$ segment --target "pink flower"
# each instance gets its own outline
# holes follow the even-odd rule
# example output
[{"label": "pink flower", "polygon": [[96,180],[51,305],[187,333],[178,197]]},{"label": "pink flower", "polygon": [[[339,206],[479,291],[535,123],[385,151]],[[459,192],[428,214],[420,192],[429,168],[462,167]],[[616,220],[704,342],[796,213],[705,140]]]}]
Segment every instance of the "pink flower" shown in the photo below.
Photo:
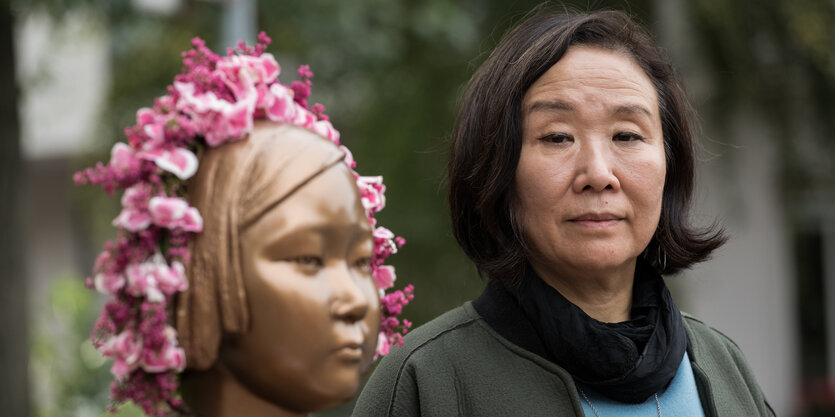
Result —
[{"label": "pink flower", "polygon": [[94,279],[94,285],[97,291],[106,295],[116,296],[119,290],[125,286],[125,279],[123,275],[114,273],[98,273]]},{"label": "pink flower", "polygon": [[154,197],[149,205],[153,217],[154,223],[162,227],[173,228],[175,222],[184,216],[189,206],[185,199],[174,197]]},{"label": "pink flower", "polygon": [[392,232],[388,229],[384,227],[376,227],[373,232],[373,236],[377,239],[384,239],[389,240],[394,238],[395,236],[393,232]]},{"label": "pink flower", "polygon": [[142,349],[142,340],[130,329],[126,329],[121,333],[112,337],[98,348],[100,352],[103,356],[113,358],[114,362],[111,371],[118,380],[122,380],[137,367]]},{"label": "pink flower", "polygon": [[242,60],[240,56],[232,56],[218,62],[215,72],[224,83],[231,91],[235,99],[239,100],[251,96],[256,90],[255,83],[256,85],[257,74],[251,69],[244,67]]},{"label": "pink flower", "polygon": [[198,167],[198,160],[195,154],[187,149],[183,148],[161,149],[161,148],[139,152],[140,158],[152,161],[163,170],[170,172],[174,174],[181,179],[185,180],[193,176]]},{"label": "pink flower", "polygon": [[276,80],[280,72],[280,67],[272,54],[265,53],[259,56],[234,55],[218,61],[215,72],[219,74],[226,84],[232,91],[235,97],[239,99],[251,93],[251,86],[254,84],[269,84]]},{"label": "pink flower", "polygon": [[397,253],[397,247],[394,240],[394,234],[389,230],[383,227],[376,227],[373,232],[373,236],[375,240],[374,249],[376,259],[385,259],[392,254]]},{"label": "pink flower", "polygon": [[310,107],[310,111],[320,120],[329,120],[329,117],[324,113],[325,111],[325,107],[321,103],[317,103]]},{"label": "pink flower", "polygon": [[[153,109],[147,108],[141,108],[137,111],[137,115],[136,117],[138,125],[142,126],[156,122],[156,114]],[[165,97],[170,99],[169,95]]]},{"label": "pink flower", "polygon": [[273,121],[278,122],[289,122],[295,119],[296,115],[296,106],[293,100],[293,91],[282,85],[277,83],[270,86],[269,90],[264,100],[264,109],[268,118]]},{"label": "pink flower", "polygon": [[132,232],[137,232],[146,229],[151,223],[151,215],[147,211],[150,194],[150,187],[142,182],[127,189],[124,194],[121,201],[123,208],[119,215],[113,221],[114,226],[120,227]]},{"label": "pink flower", "polygon": [[131,264],[126,269],[127,286],[126,291],[133,296],[140,297],[144,296],[151,302],[157,303],[164,301],[164,297],[159,289],[156,275],[156,266],[147,262],[140,264]]},{"label": "pink flower", "polygon": [[188,285],[184,265],[175,260],[170,267],[161,253],[157,252],[154,256],[140,264],[131,264],[126,268],[127,284],[126,292],[137,297],[144,296],[151,302],[157,303],[163,301],[166,295],[171,295],[187,289]]},{"label": "pink flower", "polygon": [[121,202],[122,206],[128,208],[142,210],[147,210],[148,204],[150,198],[151,190],[149,185],[144,183],[139,183],[125,190],[125,192],[122,197]]},{"label": "pink flower", "polygon": [[[177,99],[174,95],[170,94],[166,94],[155,99],[154,102],[153,110],[149,110],[149,112],[157,112],[161,114],[166,114],[172,112],[176,107]],[[146,124],[139,121],[139,111],[137,115],[139,125]],[[141,112],[143,109],[138,110]],[[171,91],[169,88],[169,92]]]},{"label": "pink flower", "polygon": [[313,131],[330,140],[335,144],[339,145],[340,134],[337,130],[333,128],[332,124],[327,120],[319,120],[314,122],[312,128]]},{"label": "pink flower", "polygon": [[181,198],[173,197],[155,197],[150,199],[149,208],[153,223],[158,226],[170,229],[178,228],[190,232],[201,232],[203,223],[202,218],[196,208],[190,207],[186,201]]},{"label": "pink flower", "polygon": [[381,299],[381,303],[385,308],[388,312],[390,316],[396,316],[402,313],[402,306],[408,303],[400,290],[395,292],[388,294]]},{"label": "pink flower", "polygon": [[294,103],[294,117],[291,123],[295,125],[300,126],[312,130],[314,124],[317,120],[316,116],[305,108],[297,103]]},{"label": "pink flower", "polygon": [[213,120],[206,118],[210,122],[203,126],[198,126],[203,132],[207,143],[211,146],[216,146],[228,140],[234,140],[244,138],[253,128],[254,97],[250,100],[242,100],[232,104],[223,104],[218,108],[216,116]]},{"label": "pink flower", "polygon": [[133,209],[123,209],[121,213],[114,220],[112,225],[123,228],[132,232],[137,232],[145,229],[150,225],[151,219],[150,215],[146,212]]},{"label": "pink flower", "polygon": [[353,155],[348,148],[343,145],[339,145],[339,148],[345,153],[344,162],[349,168],[353,169],[356,167],[356,163],[353,157]]},{"label": "pink flower", "polygon": [[376,355],[383,356],[387,355],[391,349],[391,345],[385,333],[381,331],[378,335],[378,341],[376,351]]},{"label": "pink flower", "polygon": [[271,53],[263,53],[257,57],[252,57],[252,67],[255,68],[259,75],[259,81],[266,84],[271,83],[276,80],[280,72],[280,66],[274,57]]},{"label": "pink flower", "polygon": [[302,108],[306,109],[308,108],[308,104],[306,99],[310,96],[312,83],[309,80],[304,82],[300,81],[293,81],[289,87],[294,91],[294,99]]},{"label": "pink flower", "polygon": [[100,273],[105,272],[110,272],[112,267],[112,255],[107,249],[99,254],[94,262],[94,266],[93,270]]},{"label": "pink flower", "polygon": [[396,316],[402,313],[402,308],[410,303],[410,301],[414,298],[412,285],[408,285],[404,290],[398,290],[386,295],[381,298],[381,304],[384,312],[387,312],[388,319],[392,319],[397,322]]},{"label": "pink flower", "polygon": [[[142,108],[138,110],[136,116],[137,124],[133,127],[128,129],[128,136],[133,138],[135,142],[131,142],[132,145],[141,150],[148,151],[172,146],[172,125],[174,120],[175,122],[178,114],[162,110],[160,105],[153,108]],[[170,96],[166,96],[172,104],[174,101]],[[158,102],[164,102],[161,97]]]},{"label": "pink flower", "polygon": [[142,355],[141,366],[147,372],[157,373],[172,370],[180,372],[185,368],[185,358],[184,349],[170,345],[166,345],[161,352],[157,352],[150,350],[145,350]]},{"label": "pink flower", "polygon": [[143,131],[148,138],[148,142],[145,143],[144,148],[149,149],[165,145],[165,130],[164,123],[157,123],[152,123],[144,125]]},{"label": "pink flower", "polygon": [[210,91],[202,94],[196,94],[194,83],[174,82],[174,89],[180,93],[181,98],[177,105],[179,109],[190,116],[198,131],[204,138],[208,145],[214,147],[231,140],[242,139],[252,130],[257,93],[252,85],[251,91],[233,103],[217,97],[214,92]]},{"label": "pink flower", "polygon": [[171,326],[166,326],[164,331],[166,338],[165,344],[157,351],[150,349],[146,349],[142,352],[141,363],[142,369],[148,372],[157,373],[172,370],[180,373],[185,367],[185,355],[183,349],[177,346],[176,332]]},{"label": "pink flower", "polygon": [[384,290],[392,287],[395,280],[396,280],[396,276],[394,268],[391,266],[379,266],[373,270],[372,275],[377,285],[378,289]]},{"label": "pink flower", "polygon": [[[160,290],[167,295],[172,295],[178,292],[185,291],[188,287],[188,282],[185,273],[184,265],[178,261],[173,261],[170,267],[164,265],[164,258],[161,265],[159,265],[155,272],[155,276]],[[160,254],[159,258],[162,258]]]},{"label": "pink flower", "polygon": [[139,161],[133,149],[128,145],[118,141],[113,147],[111,151],[111,158],[109,164],[110,166],[123,172],[134,171],[139,167]]},{"label": "pink flower", "polygon": [[311,70],[309,65],[300,65],[297,71],[299,77],[303,79],[307,79],[311,78],[315,75],[314,74]]},{"label": "pink flower", "polygon": [[357,185],[359,189],[363,206],[368,212],[373,213],[379,212],[381,210],[385,207],[385,188],[382,176],[360,176],[357,181]]}]

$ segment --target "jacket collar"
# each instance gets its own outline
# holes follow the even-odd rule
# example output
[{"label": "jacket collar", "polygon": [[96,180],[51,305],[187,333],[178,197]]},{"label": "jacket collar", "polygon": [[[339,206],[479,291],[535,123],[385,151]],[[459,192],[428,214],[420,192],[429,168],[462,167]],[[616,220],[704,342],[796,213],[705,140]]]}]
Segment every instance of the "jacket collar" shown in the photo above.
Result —
[{"label": "jacket collar", "polygon": [[[493,280],[489,280],[485,289],[479,297],[472,301],[472,306],[490,327],[508,341],[547,360],[552,361],[544,345],[537,334],[533,326],[525,316],[523,311],[516,298],[512,296],[502,283]],[[694,353],[691,341],[692,337],[689,327],[685,325],[685,329],[688,333],[686,350],[690,359],[704,411],[708,417],[717,415],[709,382],[697,362],[697,357]]]}]

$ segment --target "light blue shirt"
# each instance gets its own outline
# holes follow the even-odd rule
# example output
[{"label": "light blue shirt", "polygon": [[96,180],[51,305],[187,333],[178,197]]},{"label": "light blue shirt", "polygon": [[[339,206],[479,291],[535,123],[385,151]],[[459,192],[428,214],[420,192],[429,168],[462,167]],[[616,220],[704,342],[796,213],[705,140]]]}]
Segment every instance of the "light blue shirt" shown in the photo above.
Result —
[{"label": "light blue shirt", "polygon": [[[657,393],[662,416],[691,417],[705,417],[701,404],[693,373],[686,351],[675,376],[667,388],[663,391]],[[618,402],[608,398],[583,385],[581,388],[598,412],[600,417],[639,417],[658,416],[658,411],[654,395],[646,401],[639,404],[631,404]],[[595,414],[582,394],[578,393],[586,417],[595,417]]]}]

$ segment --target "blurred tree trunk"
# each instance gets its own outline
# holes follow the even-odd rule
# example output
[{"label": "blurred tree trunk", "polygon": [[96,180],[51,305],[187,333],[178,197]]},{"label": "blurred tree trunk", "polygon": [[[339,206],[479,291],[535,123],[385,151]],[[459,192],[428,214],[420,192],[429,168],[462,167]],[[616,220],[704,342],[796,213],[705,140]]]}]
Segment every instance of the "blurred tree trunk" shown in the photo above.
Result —
[{"label": "blurred tree trunk", "polygon": [[25,282],[23,267],[19,209],[20,205],[21,162],[18,113],[17,109],[18,95],[15,73],[14,38],[13,19],[10,1],[2,0],[0,8],[0,63],[0,118],[0,272],[0,345],[0,369],[3,375],[0,381],[0,415],[15,417],[29,416],[28,375],[28,345]]}]

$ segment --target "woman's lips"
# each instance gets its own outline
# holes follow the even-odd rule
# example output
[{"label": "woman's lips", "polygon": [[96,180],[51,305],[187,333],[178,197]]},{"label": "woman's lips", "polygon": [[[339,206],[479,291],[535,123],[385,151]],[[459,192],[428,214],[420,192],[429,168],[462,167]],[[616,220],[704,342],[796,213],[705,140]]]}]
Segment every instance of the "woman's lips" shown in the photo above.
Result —
[{"label": "woman's lips", "polygon": [[570,219],[569,222],[583,227],[595,229],[603,229],[615,226],[621,222],[624,218],[614,214],[608,213],[586,213]]}]

